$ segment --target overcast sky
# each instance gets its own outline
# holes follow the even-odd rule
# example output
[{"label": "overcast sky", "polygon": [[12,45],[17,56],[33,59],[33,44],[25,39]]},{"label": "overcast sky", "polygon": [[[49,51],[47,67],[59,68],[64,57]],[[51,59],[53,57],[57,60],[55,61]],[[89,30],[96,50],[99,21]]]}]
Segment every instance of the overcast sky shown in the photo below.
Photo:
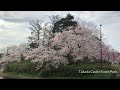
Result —
[{"label": "overcast sky", "polygon": [[106,41],[113,46],[113,48],[119,51],[120,51],[120,11],[0,11],[0,49],[10,45],[17,45],[21,43],[27,42],[27,38],[30,34],[29,25],[29,21],[35,19],[42,19],[46,22],[50,21],[49,20],[48,16],[55,15],[59,14],[60,16],[64,16],[68,13],[70,13],[76,17],[76,18],[80,18],[79,17],[87,21],[92,21],[99,27],[100,24],[102,24],[102,32],[104,35],[105,41]]}]

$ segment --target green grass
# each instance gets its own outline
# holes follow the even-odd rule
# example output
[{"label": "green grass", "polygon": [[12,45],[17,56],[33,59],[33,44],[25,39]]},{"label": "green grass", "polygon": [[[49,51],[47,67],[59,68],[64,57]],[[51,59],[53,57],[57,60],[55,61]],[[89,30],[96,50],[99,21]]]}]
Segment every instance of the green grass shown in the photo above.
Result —
[{"label": "green grass", "polygon": [[0,73],[0,76],[4,77],[6,79],[39,79],[39,78],[38,74],[27,73],[23,73],[9,72],[2,72],[4,73]]},{"label": "green grass", "polygon": [[[79,70],[101,70],[101,64],[99,63],[83,63],[76,65],[71,65],[61,66],[57,69],[45,70],[40,72],[40,71],[35,72],[35,67],[36,65],[31,63],[30,61],[23,61],[21,62],[12,63],[8,65],[7,64],[5,71],[1,73],[0,72],[0,76],[6,77],[9,78],[16,78],[20,79],[18,78],[25,79],[116,79],[116,74],[108,73],[106,74],[102,73],[92,74],[94,73],[90,74],[87,73],[83,74],[79,73],[78,69]],[[102,70],[116,70],[118,69],[118,65],[110,65],[103,63]]]}]

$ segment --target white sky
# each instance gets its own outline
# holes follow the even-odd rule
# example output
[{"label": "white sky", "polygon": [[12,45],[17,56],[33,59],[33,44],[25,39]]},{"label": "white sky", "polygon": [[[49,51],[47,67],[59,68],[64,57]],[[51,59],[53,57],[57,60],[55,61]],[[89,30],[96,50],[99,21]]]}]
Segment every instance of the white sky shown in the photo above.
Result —
[{"label": "white sky", "polygon": [[22,43],[27,42],[27,38],[30,34],[29,25],[29,21],[32,20],[36,19],[40,19],[42,18],[45,22],[49,21],[49,20],[48,16],[55,15],[59,14],[60,16],[64,16],[68,13],[70,13],[76,17],[77,18],[79,17],[85,20],[89,21],[93,21],[99,27],[100,24],[102,24],[102,32],[106,41],[113,46],[113,48],[119,51],[120,51],[120,18],[120,11],[0,11],[0,49],[1,49],[7,46],[12,45],[16,45]]}]

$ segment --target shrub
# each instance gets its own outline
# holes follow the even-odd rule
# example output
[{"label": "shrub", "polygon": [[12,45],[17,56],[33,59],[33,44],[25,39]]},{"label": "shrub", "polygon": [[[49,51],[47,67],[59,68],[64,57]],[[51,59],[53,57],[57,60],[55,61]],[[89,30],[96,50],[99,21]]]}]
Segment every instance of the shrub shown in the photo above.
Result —
[{"label": "shrub", "polygon": [[[59,66],[59,68],[55,69],[56,68],[49,70],[44,70],[39,73],[40,76],[45,77],[50,77],[48,76],[52,77],[50,76],[66,77],[86,77],[84,78],[88,77],[93,76],[97,77],[104,76],[111,77],[115,75],[111,74],[102,74],[88,73],[79,73],[79,70],[101,70],[101,68],[100,63],[95,63],[97,64],[93,63],[95,64],[91,63],[93,64],[87,63],[88,64],[83,63],[82,64],[76,65],[68,65],[62,66],[64,65]],[[115,68],[110,66],[105,66],[107,65],[103,64],[103,70],[115,70]],[[104,78],[106,77],[102,77]]]},{"label": "shrub", "polygon": [[29,61],[20,61],[22,62],[17,62],[11,63],[5,66],[5,68],[4,72],[34,72],[35,71],[35,67],[36,65]]}]

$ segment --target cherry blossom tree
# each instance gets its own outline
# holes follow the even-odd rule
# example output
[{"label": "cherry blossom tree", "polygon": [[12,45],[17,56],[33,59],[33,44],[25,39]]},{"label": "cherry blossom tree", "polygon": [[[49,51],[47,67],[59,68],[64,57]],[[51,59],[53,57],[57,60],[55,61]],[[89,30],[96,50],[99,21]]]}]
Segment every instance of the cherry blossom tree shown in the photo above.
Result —
[{"label": "cherry blossom tree", "polygon": [[56,68],[59,68],[57,67],[61,64],[65,64],[64,65],[68,64],[67,60],[62,56],[61,56],[57,53],[58,52],[50,48],[47,48],[43,46],[39,46],[38,48],[34,49],[33,50],[28,52],[27,55],[26,60],[30,60],[34,63],[37,62],[38,64],[36,68],[38,68],[35,70],[40,69],[45,67],[46,69],[46,66],[49,70],[50,66],[52,66]]},{"label": "cherry blossom tree", "polygon": [[99,41],[93,36],[91,31],[86,29],[82,30],[79,28],[77,28],[73,30],[73,29],[71,26],[70,29],[69,27],[67,31],[66,29],[63,33],[60,32],[55,34],[54,38],[50,39],[50,43],[49,47],[46,47],[42,45],[35,49],[32,49],[32,51],[28,51],[26,58],[26,60],[31,60],[33,62],[39,62],[39,65],[40,67],[45,66],[44,63],[47,62],[46,66],[52,65],[53,66],[57,67],[61,64],[71,64],[77,62],[79,60],[84,60],[83,58],[86,56],[90,57],[88,58],[93,58],[93,55],[95,58],[99,52]]},{"label": "cherry blossom tree", "polygon": [[99,49],[99,44],[97,39],[93,37],[92,33],[91,31],[86,29],[82,30],[80,28],[76,28],[74,31],[73,28],[72,28],[67,31],[62,32],[64,33],[56,33],[55,37],[52,40],[52,48],[53,48],[59,51],[61,55],[66,56],[64,55],[68,56],[66,55],[72,55],[73,58],[75,62],[78,60],[84,60],[82,59],[86,56],[91,57],[96,55],[93,54],[95,54],[99,51],[98,47]]},{"label": "cherry blossom tree", "polygon": [[20,62],[20,61],[25,59],[26,52],[28,51],[27,47],[28,49],[28,45],[26,44],[22,44],[18,46],[12,46],[9,50],[9,54],[6,55],[6,54],[1,58],[0,63],[7,63],[16,62]]}]

